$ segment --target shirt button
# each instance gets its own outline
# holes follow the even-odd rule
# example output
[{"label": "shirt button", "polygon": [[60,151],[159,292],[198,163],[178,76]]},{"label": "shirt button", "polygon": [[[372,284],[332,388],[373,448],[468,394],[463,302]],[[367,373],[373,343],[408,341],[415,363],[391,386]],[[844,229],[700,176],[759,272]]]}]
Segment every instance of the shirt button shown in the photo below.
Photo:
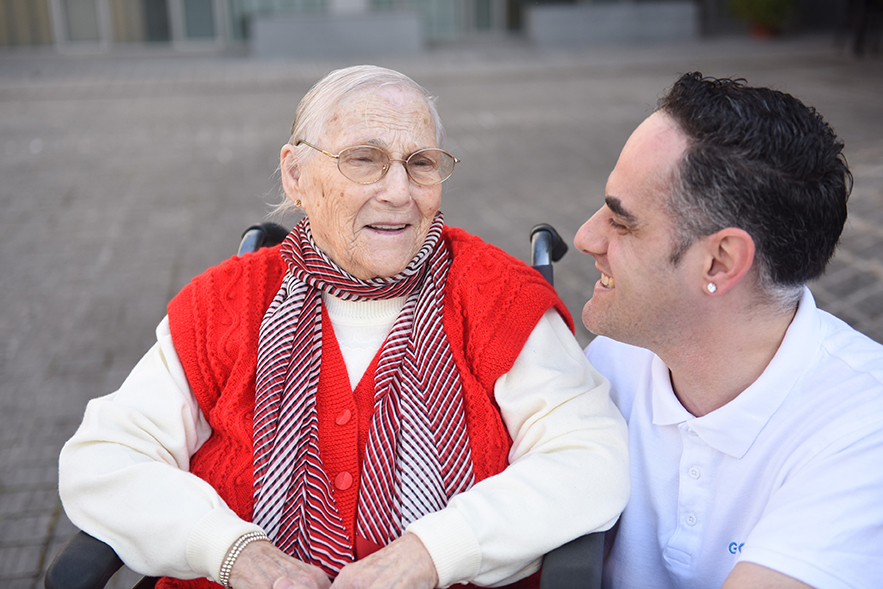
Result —
[{"label": "shirt button", "polygon": [[349,409],[345,409],[344,411],[339,414],[335,421],[336,425],[342,426],[346,424],[351,420],[352,414]]},{"label": "shirt button", "polygon": [[685,520],[686,518],[686,523],[691,526],[693,526],[697,523],[697,519],[695,515],[691,514],[687,514]]},{"label": "shirt button", "polygon": [[335,485],[338,490],[344,491],[348,489],[352,486],[353,482],[353,477],[349,472],[343,471],[336,476],[335,481]]},{"label": "shirt button", "polygon": [[694,479],[699,479],[701,474],[700,471],[697,467],[693,467],[689,469],[689,475]]}]

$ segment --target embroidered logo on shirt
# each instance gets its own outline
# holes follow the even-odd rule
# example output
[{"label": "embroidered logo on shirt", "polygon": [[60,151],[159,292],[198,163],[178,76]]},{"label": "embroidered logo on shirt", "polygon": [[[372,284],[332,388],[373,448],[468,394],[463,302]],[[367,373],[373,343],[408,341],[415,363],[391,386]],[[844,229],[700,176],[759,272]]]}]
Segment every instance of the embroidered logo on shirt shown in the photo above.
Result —
[{"label": "embroidered logo on shirt", "polygon": [[744,543],[731,542],[728,546],[728,551],[733,554],[741,553]]}]

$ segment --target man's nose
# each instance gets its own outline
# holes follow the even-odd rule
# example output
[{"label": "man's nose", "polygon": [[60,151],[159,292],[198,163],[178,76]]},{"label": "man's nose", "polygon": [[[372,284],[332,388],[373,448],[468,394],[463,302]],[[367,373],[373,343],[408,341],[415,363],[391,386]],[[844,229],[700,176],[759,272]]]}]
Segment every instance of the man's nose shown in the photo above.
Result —
[{"label": "man's nose", "polygon": [[597,255],[605,252],[607,240],[603,230],[602,210],[599,210],[580,227],[574,239],[574,246],[580,251],[592,255]]}]

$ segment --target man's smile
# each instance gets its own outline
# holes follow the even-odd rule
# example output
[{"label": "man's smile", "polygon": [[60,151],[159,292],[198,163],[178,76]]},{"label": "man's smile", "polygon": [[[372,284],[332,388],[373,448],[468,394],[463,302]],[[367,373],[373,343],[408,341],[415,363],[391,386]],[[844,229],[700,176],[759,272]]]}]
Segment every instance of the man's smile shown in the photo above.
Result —
[{"label": "man's smile", "polygon": [[602,285],[607,288],[611,289],[615,288],[615,283],[613,277],[610,276],[602,272],[600,281]]}]

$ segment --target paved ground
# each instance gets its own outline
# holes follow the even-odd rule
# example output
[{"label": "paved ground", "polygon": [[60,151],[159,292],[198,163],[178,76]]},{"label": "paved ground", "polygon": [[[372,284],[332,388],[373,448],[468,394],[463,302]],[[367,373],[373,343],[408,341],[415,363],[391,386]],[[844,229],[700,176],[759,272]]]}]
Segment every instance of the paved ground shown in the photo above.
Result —
[{"label": "paved ground", "polygon": [[[273,63],[232,57],[144,52],[89,57],[23,53],[0,54],[0,433],[0,586],[15,589],[42,586],[42,573],[62,542],[74,532],[59,506],[56,490],[58,449],[78,425],[87,399],[113,391],[148,346],[168,299],[194,274],[232,254],[242,228],[263,217],[280,192],[274,172],[297,101],[320,75],[345,62]],[[812,288],[821,304],[880,342],[883,335],[883,59],[857,61],[823,38],[771,43],[729,40],[659,48],[600,49],[575,53],[543,53],[518,45],[446,49],[411,59],[375,60],[410,74],[436,94],[449,137],[447,147],[464,161],[446,188],[444,208],[449,223],[464,227],[522,258],[528,254],[527,232],[537,221],[555,224],[568,241],[602,201],[605,180],[627,135],[650,112],[659,93],[681,72],[697,69],[714,76],[740,76],[796,94],[820,110],[845,140],[855,179],[849,226],[830,272]],[[557,284],[572,312],[578,313],[596,277],[590,259],[572,251],[557,270]]]}]

